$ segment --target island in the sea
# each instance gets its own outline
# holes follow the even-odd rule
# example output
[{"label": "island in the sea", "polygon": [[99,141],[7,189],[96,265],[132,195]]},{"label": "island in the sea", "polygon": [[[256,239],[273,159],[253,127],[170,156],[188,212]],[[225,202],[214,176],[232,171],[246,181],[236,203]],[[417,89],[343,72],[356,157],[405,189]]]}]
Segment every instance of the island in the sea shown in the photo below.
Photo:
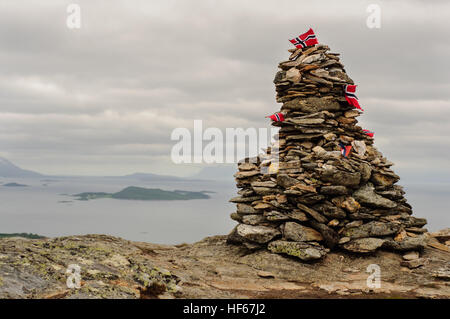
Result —
[{"label": "island in the sea", "polygon": [[29,233],[0,233],[0,238],[5,238],[18,237],[30,239],[43,239],[47,237],[45,237],[37,234]]},{"label": "island in the sea", "polygon": [[131,186],[120,191],[115,193],[97,192],[86,192],[73,195],[79,200],[86,200],[102,198],[124,199],[131,200],[179,200],[202,199],[207,199],[211,197],[203,191],[197,192],[179,190],[169,191],[156,188],[146,188]]},{"label": "island in the sea", "polygon": [[3,186],[8,187],[27,187],[28,185],[16,183],[14,182],[9,183],[3,184]]}]

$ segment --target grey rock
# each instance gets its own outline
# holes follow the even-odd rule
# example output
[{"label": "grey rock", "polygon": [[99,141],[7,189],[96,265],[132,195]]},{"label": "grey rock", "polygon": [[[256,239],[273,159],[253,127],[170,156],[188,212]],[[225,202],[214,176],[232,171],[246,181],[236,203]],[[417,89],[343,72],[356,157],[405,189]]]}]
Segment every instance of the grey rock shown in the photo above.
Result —
[{"label": "grey rock", "polygon": [[262,181],[264,182],[254,181],[256,182],[252,182],[251,185],[253,187],[259,187],[272,188],[277,186],[277,184],[275,182],[271,181]]},{"label": "grey rock", "polygon": [[437,279],[446,280],[446,281],[450,281],[450,268],[440,268],[440,269],[433,271],[431,275]]},{"label": "grey rock", "polygon": [[348,242],[342,245],[343,248],[347,250],[352,252],[363,253],[367,253],[372,252],[381,247],[385,241],[385,240],[378,238],[362,238],[358,239],[355,239]]},{"label": "grey rock", "polygon": [[236,221],[241,222],[242,222],[243,218],[241,217],[243,216],[235,212],[234,212],[230,214],[230,218]]},{"label": "grey rock", "polygon": [[237,205],[237,213],[243,215],[251,214],[255,214],[258,212],[250,205],[239,203]]},{"label": "grey rock", "polygon": [[389,176],[381,173],[375,172],[374,172],[370,180],[376,185],[387,187],[392,185],[399,180],[398,176],[394,175],[395,176]]},{"label": "grey rock", "polygon": [[334,186],[322,186],[320,190],[320,191],[322,194],[331,195],[346,195],[348,192],[347,188],[344,186],[340,185],[336,185]]},{"label": "grey rock", "polygon": [[277,222],[278,221],[285,221],[290,219],[290,217],[288,215],[281,213],[277,211],[270,211],[268,212],[264,212],[264,214],[265,218],[269,221]]},{"label": "grey rock", "polygon": [[288,188],[295,185],[299,183],[299,180],[296,179],[288,176],[289,175],[283,174],[279,174],[277,177],[277,184],[280,186],[284,188]]},{"label": "grey rock", "polygon": [[306,206],[302,204],[298,203],[297,206],[299,209],[307,213],[308,214],[320,223],[326,223],[328,222],[327,218],[326,218],[319,213],[313,209]]},{"label": "grey rock", "polygon": [[237,226],[233,228],[231,232],[227,235],[227,239],[226,240],[227,244],[240,244],[244,241],[242,237],[237,234]]},{"label": "grey rock", "polygon": [[252,202],[258,200],[262,199],[261,198],[260,196],[252,196],[248,197],[238,196],[229,200],[230,202],[239,203],[245,203]]},{"label": "grey rock", "polygon": [[309,125],[320,124],[324,122],[324,119],[318,118],[305,118],[303,119],[292,119],[288,121],[296,125]]},{"label": "grey rock", "polygon": [[277,72],[273,81],[274,84],[281,82],[286,78],[286,72],[282,70],[281,70]]},{"label": "grey rock", "polygon": [[244,241],[242,244],[248,249],[254,251],[254,250],[258,250],[264,247],[264,245],[253,242]]},{"label": "grey rock", "polygon": [[333,183],[331,184],[337,185],[341,185],[345,186],[354,187],[360,184],[361,176],[362,175],[358,172],[350,172],[339,170],[335,168],[333,169],[325,169],[322,173],[321,177],[323,181]]},{"label": "grey rock", "polygon": [[326,225],[322,223],[320,223],[314,220],[311,220],[310,223],[311,227],[315,229],[320,232],[324,239],[325,245],[330,248],[334,248],[335,246],[339,241],[339,235],[333,229]]},{"label": "grey rock", "polygon": [[345,211],[342,209],[338,207],[327,201],[324,202],[314,206],[313,208],[318,212],[323,215],[329,218],[345,219],[346,215],[347,215]]},{"label": "grey rock", "polygon": [[302,194],[302,196],[296,198],[296,201],[301,204],[308,205],[313,205],[325,199],[325,197],[324,195],[316,194],[308,193],[310,194]]},{"label": "grey rock", "polygon": [[336,111],[340,109],[340,104],[333,99],[329,99],[313,97],[308,98],[297,98],[290,101],[284,103],[284,107],[287,109],[299,111],[307,113],[312,113],[321,111],[325,110],[330,111]]},{"label": "grey rock", "polygon": [[239,224],[236,229],[237,234],[246,240],[262,244],[268,242],[278,235],[281,235],[281,232],[277,229],[269,227],[263,226],[254,226],[242,224]]},{"label": "grey rock", "polygon": [[426,247],[427,243],[427,240],[424,234],[420,236],[416,237],[407,237],[405,238],[401,241],[389,240],[385,241],[383,247],[394,250],[399,251],[418,250],[422,250]]},{"label": "grey rock", "polygon": [[383,191],[377,191],[378,194],[384,197],[394,200],[399,200],[403,198],[403,196],[405,193],[402,188],[401,186],[395,185],[391,188],[391,189]]},{"label": "grey rock", "polygon": [[309,170],[313,170],[317,168],[318,167],[317,163],[303,163],[302,166],[305,169]]},{"label": "grey rock", "polygon": [[340,238],[338,242],[339,244],[343,244],[347,243],[351,241],[351,238],[349,237],[343,237],[341,238]]},{"label": "grey rock", "polygon": [[238,169],[241,171],[257,171],[258,167],[253,163],[245,162],[238,164]]},{"label": "grey rock", "polygon": [[350,222],[346,224],[346,228],[361,227],[359,226],[363,225],[363,221],[362,220],[358,220],[356,221]]},{"label": "grey rock", "polygon": [[361,181],[362,183],[366,183],[370,178],[372,174],[372,169],[370,165],[366,163],[361,163],[360,166],[361,177]]},{"label": "grey rock", "polygon": [[253,189],[256,194],[261,195],[266,195],[273,194],[274,192],[273,188],[267,187],[259,187],[253,186]]},{"label": "grey rock", "polygon": [[419,218],[411,216],[404,216],[401,218],[397,220],[402,223],[405,227],[422,227],[427,224],[427,220],[424,218]]},{"label": "grey rock", "polygon": [[409,267],[407,268],[414,269],[423,266],[429,263],[429,260],[425,258],[420,258],[412,260],[407,260],[400,262],[401,266]]},{"label": "grey rock", "polygon": [[400,228],[400,224],[377,222],[379,221],[371,221],[371,222],[364,224],[360,226],[346,228],[342,233],[343,236],[354,238],[372,237],[385,236],[394,234],[398,232]]},{"label": "grey rock", "polygon": [[303,226],[297,223],[293,222],[287,222],[282,229],[284,239],[294,241],[322,241],[323,239],[321,234],[315,230],[309,227]]},{"label": "grey rock", "polygon": [[294,210],[291,210],[286,213],[289,218],[300,221],[305,222],[303,221],[308,221],[309,219],[306,215],[306,214],[297,209],[292,209]]},{"label": "grey rock", "polygon": [[361,204],[370,206],[374,207],[389,208],[393,208],[398,205],[394,202],[375,193],[374,188],[367,184],[353,193],[353,197]]},{"label": "grey rock", "polygon": [[233,176],[237,179],[241,179],[250,177],[255,176],[260,174],[260,171],[258,170],[255,170],[251,171],[240,171]]},{"label": "grey rock", "polygon": [[439,230],[441,231],[431,233],[430,235],[435,238],[441,242],[445,242],[450,240],[450,228],[446,228],[442,230]]},{"label": "grey rock", "polygon": [[415,251],[411,251],[403,255],[403,259],[407,261],[409,261],[414,260],[419,258],[419,252]]},{"label": "grey rock", "polygon": [[244,215],[242,218],[242,223],[249,225],[257,225],[265,221],[267,219],[262,215]]},{"label": "grey rock", "polygon": [[268,248],[271,252],[281,254],[285,254],[296,257],[304,261],[307,261],[319,259],[326,255],[326,253],[329,251],[320,245],[315,243],[297,242],[277,240],[269,243]]}]

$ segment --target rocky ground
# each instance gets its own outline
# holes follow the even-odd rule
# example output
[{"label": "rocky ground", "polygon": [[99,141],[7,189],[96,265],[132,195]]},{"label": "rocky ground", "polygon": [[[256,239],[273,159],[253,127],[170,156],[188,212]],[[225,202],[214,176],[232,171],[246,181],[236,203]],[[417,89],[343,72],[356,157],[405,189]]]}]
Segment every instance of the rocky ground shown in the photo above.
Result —
[{"label": "rocky ground", "polygon": [[[450,252],[435,240],[420,253],[419,262],[410,264],[400,255],[386,250],[367,255],[357,255],[341,251],[331,252],[319,261],[306,263],[292,257],[270,253],[266,250],[250,251],[242,247],[227,244],[225,236],[208,237],[197,243],[171,246],[129,241],[115,237],[103,235],[87,235],[45,239],[4,238],[0,240],[0,298],[446,298],[450,298]],[[368,288],[367,279],[370,273],[366,272],[369,264],[378,264],[381,272],[381,288]],[[77,264],[80,268],[80,288],[67,288],[67,278],[74,276],[65,272],[70,264]],[[416,256],[409,256],[408,259],[417,260]],[[72,279],[70,283],[77,283]]]}]

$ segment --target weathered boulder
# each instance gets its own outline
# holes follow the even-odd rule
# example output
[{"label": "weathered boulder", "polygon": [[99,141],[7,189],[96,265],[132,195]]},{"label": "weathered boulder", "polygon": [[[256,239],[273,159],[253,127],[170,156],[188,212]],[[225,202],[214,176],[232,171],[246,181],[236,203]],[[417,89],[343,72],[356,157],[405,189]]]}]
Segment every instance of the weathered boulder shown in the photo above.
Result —
[{"label": "weathered boulder", "polygon": [[372,170],[373,171],[370,165],[366,163],[361,163],[359,169],[361,173],[361,181],[362,183],[366,183],[370,178],[372,174]]},{"label": "weathered boulder", "polygon": [[293,83],[297,83],[299,82],[301,78],[301,74],[299,70],[295,68],[290,68],[287,72],[286,70],[286,75],[285,75],[287,80],[293,82]]},{"label": "weathered boulder", "polygon": [[268,211],[264,212],[264,216],[266,219],[266,220],[275,222],[278,221],[286,221],[290,219],[290,217],[286,214],[276,211],[272,210],[274,211]]},{"label": "weathered boulder", "polygon": [[297,223],[293,222],[287,222],[282,229],[283,237],[284,239],[294,241],[322,241],[323,238],[321,234],[315,230],[309,227],[303,226]]},{"label": "weathered boulder", "polygon": [[389,240],[385,241],[383,245],[383,247],[399,251],[418,250],[422,250],[426,247],[427,243],[427,238],[423,235],[415,237],[407,237],[401,241]]},{"label": "weathered boulder", "polygon": [[400,228],[400,224],[391,223],[387,223],[375,221],[370,222],[360,226],[345,228],[341,235],[352,238],[375,237],[391,235],[397,233]]},{"label": "weathered boulder", "polygon": [[252,187],[254,191],[257,195],[269,195],[274,193],[274,192],[273,188],[269,187],[258,187],[254,186]]},{"label": "weathered boulder", "polygon": [[255,214],[258,212],[250,205],[239,203],[237,205],[237,213],[242,215],[251,214]]},{"label": "weathered boulder", "polygon": [[297,206],[299,209],[305,212],[315,219],[317,221],[321,223],[325,223],[329,221],[323,216],[319,213],[313,209],[310,208],[300,203],[298,203]]},{"label": "weathered boulder", "polygon": [[350,172],[339,170],[333,167],[334,168],[327,168],[322,171],[321,179],[326,182],[329,182],[335,185],[340,185],[345,186],[354,187],[360,184],[361,176],[360,172]]},{"label": "weathered boulder", "polygon": [[350,197],[345,197],[345,199],[341,202],[340,206],[348,211],[348,212],[353,213],[357,212],[361,207],[361,206],[353,197],[349,196]]},{"label": "weathered boulder", "polygon": [[311,97],[306,99],[302,98],[297,98],[290,101],[284,103],[283,108],[308,113],[313,113],[326,110],[327,111],[337,111],[341,108],[338,102],[331,98],[323,98]]},{"label": "weathered boulder", "polygon": [[320,205],[315,205],[313,208],[318,212],[323,215],[329,218],[331,218],[344,219],[347,215],[345,211],[339,207],[338,207],[327,201],[324,202],[319,204]]},{"label": "weathered boulder", "polygon": [[236,196],[238,197],[234,197],[228,201],[238,203],[247,203],[255,201],[261,199],[261,197],[257,196],[251,196],[247,197],[243,196]]},{"label": "weathered boulder", "polygon": [[250,214],[252,215],[244,215],[242,218],[242,223],[249,225],[257,225],[263,223],[266,219],[264,216],[255,214]]},{"label": "weathered boulder", "polygon": [[239,224],[236,229],[236,233],[241,237],[246,240],[251,241],[262,244],[268,242],[278,235],[281,235],[281,232],[277,229],[269,227],[263,226],[256,226],[241,224]]},{"label": "weathered boulder", "polygon": [[339,185],[334,185],[332,186],[323,186],[320,188],[320,192],[323,194],[330,195],[346,195],[348,192],[347,188],[345,186]]},{"label": "weathered boulder", "polygon": [[277,175],[277,184],[282,187],[285,188],[289,188],[299,183],[299,180],[290,177],[286,174],[281,174]]},{"label": "weathered boulder", "polygon": [[324,224],[311,219],[310,224],[314,229],[315,229],[320,232],[324,239],[325,245],[330,248],[334,248],[334,246],[338,243],[339,239],[339,236],[335,230]]},{"label": "weathered boulder", "polygon": [[269,243],[268,248],[271,252],[276,253],[285,254],[296,257],[304,261],[308,261],[322,258],[329,251],[322,246],[316,243],[297,242],[278,240],[276,240]]},{"label": "weathered boulder", "polygon": [[394,175],[390,176],[380,173],[376,172],[375,171],[372,175],[370,180],[376,185],[385,187],[390,186],[397,182],[399,180],[398,176]]},{"label": "weathered boulder", "polygon": [[250,177],[255,176],[260,174],[260,171],[258,170],[255,170],[251,171],[240,171],[233,176],[237,179],[241,179]]},{"label": "weathered boulder", "polygon": [[403,259],[407,261],[409,261],[413,260],[418,259],[420,255],[419,256],[419,252],[415,251],[411,251],[407,252],[407,253],[403,255]]},{"label": "weathered boulder", "polygon": [[406,260],[401,262],[400,265],[408,268],[413,269],[423,266],[429,263],[429,260],[425,258],[417,258],[419,259],[410,260]]},{"label": "weathered boulder", "polygon": [[435,238],[439,241],[442,242],[446,242],[450,240],[450,228],[447,228],[440,231],[431,233],[430,235]]},{"label": "weathered boulder", "polygon": [[343,248],[347,250],[352,252],[363,253],[367,253],[375,251],[377,249],[382,246],[385,241],[385,240],[378,238],[361,238],[359,239],[355,239],[348,242],[342,245]]},{"label": "weathered boulder", "polygon": [[355,192],[353,193],[353,197],[359,202],[364,205],[383,208],[394,208],[398,205],[396,203],[375,193],[374,188],[368,184],[366,184]]}]

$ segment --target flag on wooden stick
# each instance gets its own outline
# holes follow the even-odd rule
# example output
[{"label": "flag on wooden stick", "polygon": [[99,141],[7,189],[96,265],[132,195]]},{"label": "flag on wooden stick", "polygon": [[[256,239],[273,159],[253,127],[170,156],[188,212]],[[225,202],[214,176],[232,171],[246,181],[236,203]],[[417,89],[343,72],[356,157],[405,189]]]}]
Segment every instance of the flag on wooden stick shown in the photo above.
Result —
[{"label": "flag on wooden stick", "polygon": [[283,113],[274,113],[273,115],[267,116],[266,117],[266,118],[270,118],[272,120],[276,122],[283,122],[285,120],[284,115]]},{"label": "flag on wooden stick", "polygon": [[341,149],[341,153],[344,157],[348,157],[348,155],[349,155],[352,148],[352,146],[350,145],[346,145],[341,142],[339,145]]},{"label": "flag on wooden stick", "polygon": [[364,111],[360,106],[358,100],[358,99],[355,94],[356,90],[356,85],[346,85],[345,88],[345,97],[348,103],[352,106],[363,111]]},{"label": "flag on wooden stick", "polygon": [[313,30],[311,28],[306,32],[293,39],[289,40],[296,48],[303,48],[317,44],[318,44],[318,41],[315,35]]}]

